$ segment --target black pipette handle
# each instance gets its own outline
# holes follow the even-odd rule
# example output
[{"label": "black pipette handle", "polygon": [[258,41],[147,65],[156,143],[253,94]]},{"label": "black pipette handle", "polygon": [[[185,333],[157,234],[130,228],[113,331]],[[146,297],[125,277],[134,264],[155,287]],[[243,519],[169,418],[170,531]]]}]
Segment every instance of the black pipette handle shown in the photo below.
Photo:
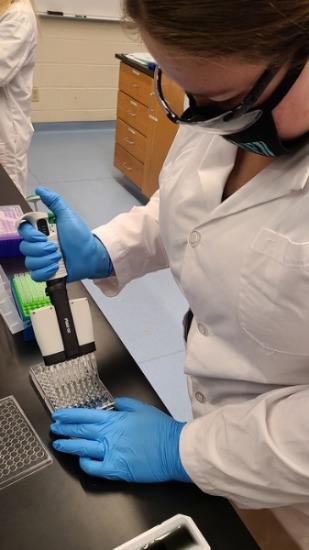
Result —
[{"label": "black pipette handle", "polygon": [[47,281],[46,286],[46,293],[50,298],[52,305],[54,306],[63,343],[65,350],[66,359],[77,357],[81,354],[70,306],[67,291],[65,278],[60,278]]}]

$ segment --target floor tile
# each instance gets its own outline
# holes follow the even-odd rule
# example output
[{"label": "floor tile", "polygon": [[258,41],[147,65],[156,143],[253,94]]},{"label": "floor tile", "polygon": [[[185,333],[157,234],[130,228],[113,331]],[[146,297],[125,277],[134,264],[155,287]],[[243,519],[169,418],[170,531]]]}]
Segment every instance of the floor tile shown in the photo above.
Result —
[{"label": "floor tile", "polygon": [[143,364],[143,372],[150,382],[156,389],[158,394],[167,407],[174,418],[179,421],[187,421],[192,419],[192,415],[190,402],[187,391],[186,381],[186,377],[183,372],[184,352],[159,358],[153,361],[149,361]]},{"label": "floor tile", "polygon": [[82,130],[74,131],[70,130],[48,131],[39,131],[34,133],[29,153],[29,164],[31,171],[42,185],[46,185],[49,183],[61,183],[71,181],[75,181],[86,180],[108,176],[112,174],[116,175],[116,171],[112,166],[113,154],[114,130],[110,129],[106,130],[96,130],[92,131]]}]

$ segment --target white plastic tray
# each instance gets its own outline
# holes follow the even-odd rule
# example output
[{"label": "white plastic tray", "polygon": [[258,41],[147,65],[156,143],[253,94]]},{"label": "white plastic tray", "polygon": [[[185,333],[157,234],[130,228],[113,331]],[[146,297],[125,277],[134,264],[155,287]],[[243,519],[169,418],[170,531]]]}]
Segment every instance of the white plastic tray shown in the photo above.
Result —
[{"label": "white plastic tray", "polygon": [[194,522],[191,517],[182,514],[178,514],[124,544],[114,549],[115,550],[173,550],[211,550],[209,545]]}]

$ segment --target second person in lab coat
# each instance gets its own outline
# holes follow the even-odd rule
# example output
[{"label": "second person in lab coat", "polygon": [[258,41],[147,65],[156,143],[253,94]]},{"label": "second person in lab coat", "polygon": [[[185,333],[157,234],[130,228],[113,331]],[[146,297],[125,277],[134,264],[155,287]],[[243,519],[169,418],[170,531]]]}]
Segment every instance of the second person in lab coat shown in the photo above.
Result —
[{"label": "second person in lab coat", "polygon": [[35,61],[35,54],[37,42],[37,27],[36,18],[30,0],[0,0],[0,111],[1,115],[0,132],[0,163],[23,195],[27,195],[27,155],[33,132],[31,120],[31,99]]}]

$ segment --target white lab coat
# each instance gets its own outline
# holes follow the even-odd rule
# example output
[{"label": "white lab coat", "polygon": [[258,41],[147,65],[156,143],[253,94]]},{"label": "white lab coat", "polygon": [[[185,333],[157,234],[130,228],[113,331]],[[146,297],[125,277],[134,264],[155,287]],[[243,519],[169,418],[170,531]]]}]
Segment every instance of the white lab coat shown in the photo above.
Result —
[{"label": "white lab coat", "polygon": [[[181,435],[180,452],[183,465],[195,484],[207,493],[225,496],[243,508],[275,508],[300,503],[303,510],[309,509],[309,196],[309,144],[294,155],[284,156],[276,160],[223,203],[221,199],[226,179],[234,164],[236,147],[218,136],[212,137],[200,130],[182,126],[178,132],[160,177],[160,189],[145,207],[135,207],[130,214],[121,215],[95,232],[108,248],[117,276],[96,282],[107,295],[114,295],[131,279],[169,265],[175,279],[190,304],[194,317],[188,339],[185,366],[194,419],[186,425]],[[300,548],[309,548],[309,521],[305,521],[303,533],[297,528]],[[276,510],[278,517],[283,514],[285,527],[295,531],[294,515],[290,528],[288,518],[292,518],[289,507]]]},{"label": "white lab coat", "polygon": [[0,137],[0,162],[21,192],[26,195],[27,167],[27,155],[33,132],[31,121],[31,99],[35,58],[35,50],[37,42],[37,31],[36,18],[29,0],[19,0],[12,3],[7,11],[0,16]]}]

